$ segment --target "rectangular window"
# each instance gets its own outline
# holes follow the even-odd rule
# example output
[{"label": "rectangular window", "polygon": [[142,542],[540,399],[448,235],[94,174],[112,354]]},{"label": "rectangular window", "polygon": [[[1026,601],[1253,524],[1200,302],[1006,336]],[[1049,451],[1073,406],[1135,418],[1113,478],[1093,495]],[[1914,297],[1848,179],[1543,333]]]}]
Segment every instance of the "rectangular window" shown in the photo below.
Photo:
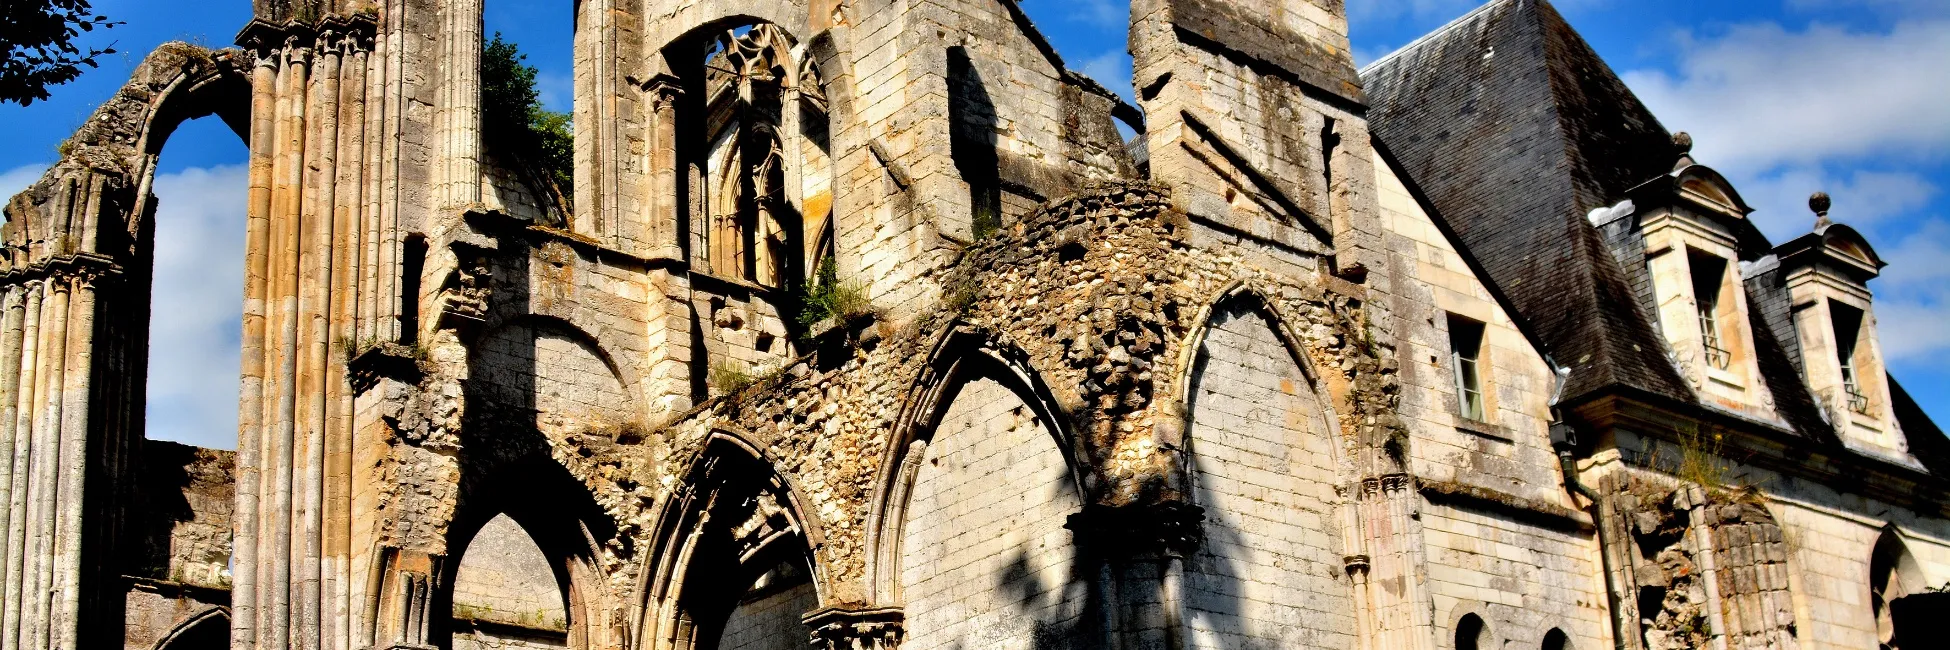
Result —
[{"label": "rectangular window", "polygon": [[1724,259],[1692,250],[1689,260],[1705,359],[1713,367],[1724,370],[1730,366],[1731,354],[1725,346],[1720,319],[1721,296],[1724,284],[1726,264]]},{"label": "rectangular window", "polygon": [[1448,319],[1451,357],[1460,416],[1467,420],[1486,421],[1486,410],[1482,387],[1481,351],[1485,326],[1479,322],[1451,314]]},{"label": "rectangular window", "polygon": [[1830,310],[1835,336],[1837,354],[1840,362],[1842,385],[1850,411],[1866,415],[1870,410],[1869,401],[1861,386],[1858,363],[1858,345],[1863,313],[1852,307],[1831,301]]}]

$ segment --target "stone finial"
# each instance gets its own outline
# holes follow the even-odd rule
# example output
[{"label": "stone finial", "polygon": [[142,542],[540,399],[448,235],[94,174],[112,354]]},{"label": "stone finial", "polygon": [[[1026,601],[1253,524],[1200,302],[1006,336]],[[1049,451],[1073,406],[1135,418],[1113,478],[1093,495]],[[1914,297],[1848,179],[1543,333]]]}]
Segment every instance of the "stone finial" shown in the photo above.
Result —
[{"label": "stone finial", "polygon": [[1689,133],[1681,131],[1673,134],[1672,141],[1679,155],[1678,160],[1674,167],[1675,171],[1695,164],[1690,152],[1693,146],[1693,140]]},{"label": "stone finial", "polygon": [[1824,228],[1832,223],[1828,215],[1831,205],[1831,199],[1825,192],[1817,191],[1810,196],[1808,203],[1810,209],[1816,213],[1816,229]]}]

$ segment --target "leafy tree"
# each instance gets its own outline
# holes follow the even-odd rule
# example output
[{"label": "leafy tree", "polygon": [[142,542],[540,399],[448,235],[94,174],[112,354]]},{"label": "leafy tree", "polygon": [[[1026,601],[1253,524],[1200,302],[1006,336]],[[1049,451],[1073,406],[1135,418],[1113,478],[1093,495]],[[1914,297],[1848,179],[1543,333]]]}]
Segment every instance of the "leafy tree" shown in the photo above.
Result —
[{"label": "leafy tree", "polygon": [[543,183],[551,185],[550,189],[566,213],[570,206],[569,197],[573,187],[573,126],[570,114],[548,110],[541,104],[536,86],[537,69],[524,63],[527,56],[498,32],[484,43],[482,73],[483,136],[487,145],[511,154],[530,167]]},{"label": "leafy tree", "polygon": [[82,73],[81,66],[98,67],[97,59],[101,56],[115,53],[113,47],[80,49],[72,41],[83,33],[124,24],[95,14],[88,0],[4,0],[0,5],[0,103],[13,102],[24,106],[49,97],[47,87],[72,81]]}]

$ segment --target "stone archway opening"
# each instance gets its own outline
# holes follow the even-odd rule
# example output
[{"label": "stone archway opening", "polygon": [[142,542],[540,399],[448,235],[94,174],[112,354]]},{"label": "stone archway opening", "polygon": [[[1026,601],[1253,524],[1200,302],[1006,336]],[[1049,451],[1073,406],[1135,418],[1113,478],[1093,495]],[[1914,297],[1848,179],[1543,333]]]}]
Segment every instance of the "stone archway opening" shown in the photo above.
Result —
[{"label": "stone archway opening", "polygon": [[211,115],[171,125],[161,144],[153,158],[152,198],[142,232],[137,233],[138,260],[147,259],[149,282],[148,346],[145,365],[144,437],[213,448],[236,449],[249,176],[247,144],[221,116]]},{"label": "stone archway opening", "polygon": [[568,613],[556,572],[538,544],[522,526],[504,513],[491,518],[475,535],[461,555],[454,582],[450,623],[452,650],[471,650],[491,648],[568,648]]},{"label": "stone archway opening", "polygon": [[804,527],[792,490],[765,460],[740,443],[724,438],[713,442],[694,471],[685,495],[663,517],[645,591],[643,647],[661,650],[783,650],[806,647],[813,633],[803,620],[822,604],[812,553],[814,535]]}]

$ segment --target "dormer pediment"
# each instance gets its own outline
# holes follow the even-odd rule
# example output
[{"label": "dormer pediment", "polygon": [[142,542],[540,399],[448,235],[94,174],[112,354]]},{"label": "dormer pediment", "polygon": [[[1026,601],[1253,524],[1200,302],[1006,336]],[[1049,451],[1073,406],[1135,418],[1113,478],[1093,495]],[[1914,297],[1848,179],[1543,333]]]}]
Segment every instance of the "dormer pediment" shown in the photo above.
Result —
[{"label": "dormer pediment", "polygon": [[1679,169],[1671,175],[1678,196],[1700,208],[1708,210],[1736,219],[1743,219],[1754,210],[1744,202],[1730,183],[1716,171],[1703,165],[1694,164]]},{"label": "dormer pediment", "polygon": [[1789,270],[1818,264],[1837,270],[1856,282],[1863,283],[1877,276],[1886,264],[1875,251],[1871,244],[1856,230],[1844,224],[1832,223],[1822,226],[1775,249],[1784,269]]}]

